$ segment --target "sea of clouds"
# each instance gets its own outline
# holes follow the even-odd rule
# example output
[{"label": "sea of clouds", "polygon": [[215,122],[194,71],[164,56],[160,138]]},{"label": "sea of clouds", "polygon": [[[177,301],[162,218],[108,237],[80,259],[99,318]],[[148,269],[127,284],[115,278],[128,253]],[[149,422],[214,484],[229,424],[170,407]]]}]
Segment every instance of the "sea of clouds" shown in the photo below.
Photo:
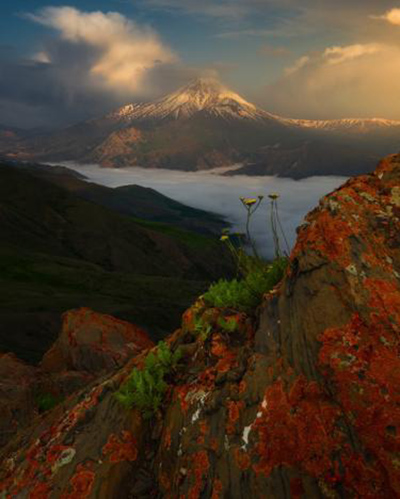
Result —
[{"label": "sea of clouds", "polygon": [[312,177],[298,181],[286,178],[267,176],[244,176],[240,175],[229,177],[220,175],[227,169],[215,169],[210,171],[192,172],[185,172],[157,169],[147,169],[135,167],[120,169],[101,168],[97,165],[77,165],[66,161],[64,165],[86,176],[90,181],[110,187],[116,187],[135,184],[155,189],[161,193],[187,205],[216,213],[223,216],[231,225],[233,231],[245,232],[246,212],[239,197],[253,197],[264,195],[264,200],[252,219],[251,231],[260,254],[266,257],[273,257],[274,249],[269,221],[270,209],[268,194],[277,192],[280,196],[278,202],[280,218],[290,245],[294,243],[296,236],[296,227],[300,225],[305,215],[318,204],[320,198],[340,186],[347,179],[343,177]]}]

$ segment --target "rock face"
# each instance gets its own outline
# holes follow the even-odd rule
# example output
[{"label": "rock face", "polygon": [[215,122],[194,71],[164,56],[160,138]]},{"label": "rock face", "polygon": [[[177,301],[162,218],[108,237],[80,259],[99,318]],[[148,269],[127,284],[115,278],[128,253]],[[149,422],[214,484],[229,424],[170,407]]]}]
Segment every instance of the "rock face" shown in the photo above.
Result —
[{"label": "rock face", "polygon": [[44,355],[41,365],[43,370],[53,372],[68,370],[84,371],[94,373],[111,370],[126,363],[128,359],[135,355],[145,348],[151,348],[154,344],[143,330],[131,324],[108,315],[96,313],[89,309],[83,307],[82,309],[70,311],[64,314],[62,331],[58,339],[51,349]]},{"label": "rock face", "polygon": [[35,417],[52,406],[63,401],[73,393],[85,387],[106,372],[110,373],[125,364],[131,357],[136,355],[144,349],[152,347],[153,343],[144,331],[133,325],[104,314],[100,314],[85,308],[70,311],[64,314],[63,325],[59,338],[44,356],[39,368],[27,364],[12,354],[0,354],[0,447],[6,444],[17,431],[31,424]]},{"label": "rock face", "polygon": [[[134,357],[119,371],[104,376],[70,398],[61,406],[39,419],[9,442],[1,454],[0,491],[4,497],[67,498],[146,498],[154,497],[223,498],[341,498],[400,498],[400,355],[400,156],[393,156],[381,162],[374,174],[353,179],[321,201],[320,206],[309,214],[299,232],[287,275],[279,286],[267,296],[252,317],[225,309],[207,308],[201,298],[183,315],[182,327],[167,339],[172,349],[180,347],[184,355],[178,370],[170,376],[163,412],[150,421],[143,420],[138,410],[124,410],[113,395],[132,368],[143,364],[145,351]],[[227,328],[226,321],[237,325]],[[203,331],[197,326],[202,319]]]}]

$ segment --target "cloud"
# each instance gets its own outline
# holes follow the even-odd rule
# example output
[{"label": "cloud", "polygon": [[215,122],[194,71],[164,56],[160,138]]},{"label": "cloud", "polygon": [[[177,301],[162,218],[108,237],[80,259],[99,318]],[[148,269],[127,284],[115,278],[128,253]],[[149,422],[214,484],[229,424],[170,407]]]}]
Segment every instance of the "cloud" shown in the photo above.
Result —
[{"label": "cloud", "polygon": [[[140,26],[118,13],[83,12],[71,7],[48,7],[35,14],[28,15],[31,20],[58,31],[62,40],[70,44],[84,46],[93,50],[96,56],[91,59],[87,76],[91,84],[102,85],[112,91],[136,94],[142,91],[148,72],[158,65],[176,63],[178,59],[171,49],[163,44],[156,32],[147,26]],[[53,51],[49,48],[40,52],[40,59],[50,63],[55,59]]]},{"label": "cloud", "polygon": [[388,22],[393,25],[400,26],[400,8],[393,8],[389,10],[383,15],[377,16],[371,15],[370,18],[374,19],[378,19],[384,20]]},{"label": "cloud", "polygon": [[[276,192],[280,193],[279,212],[281,221],[290,244],[294,243],[296,236],[295,228],[301,223],[304,216],[317,205],[320,198],[340,185],[346,180],[342,177],[313,177],[299,181],[285,178],[271,177],[252,177],[242,176],[226,177],[216,174],[219,170],[188,173],[168,170],[154,170],[135,168],[120,169],[117,176],[114,170],[91,165],[78,166],[71,163],[64,163],[69,167],[81,172],[91,181],[111,187],[136,184],[155,189],[161,193],[185,204],[224,216],[233,225],[232,230],[243,232],[246,224],[246,213],[239,199],[242,196],[249,197]],[[273,259],[274,253],[273,239],[268,225],[269,215],[269,203],[264,200],[259,210],[255,213],[251,223],[251,232],[261,255]]]},{"label": "cloud", "polygon": [[119,106],[133,101],[150,99],[175,89],[197,74],[196,69],[182,64],[172,49],[164,43],[154,29],[136,23],[117,13],[85,12],[69,7],[48,7],[25,17],[54,31],[53,36],[45,38],[40,47],[27,58],[19,59],[12,47],[0,46],[0,100],[1,122],[23,127],[63,126],[104,114]]},{"label": "cloud", "polygon": [[367,43],[330,47],[318,52],[302,56],[291,66],[287,68],[283,76],[278,81],[264,89],[264,96],[259,98],[260,102],[271,111],[287,116],[307,118],[377,117],[400,119],[400,46],[387,43]]},{"label": "cloud", "polygon": [[370,43],[368,44],[356,44],[344,47],[338,46],[331,47],[326,49],[323,54],[323,58],[326,59],[328,65],[332,65],[341,64],[347,61],[351,61],[364,56],[376,54],[380,52],[385,50],[385,47],[379,44],[375,43]]},{"label": "cloud", "polygon": [[285,67],[285,72],[286,76],[289,76],[297,72],[307,65],[310,61],[311,60],[309,56],[302,56],[295,61],[294,64],[286,68]]}]

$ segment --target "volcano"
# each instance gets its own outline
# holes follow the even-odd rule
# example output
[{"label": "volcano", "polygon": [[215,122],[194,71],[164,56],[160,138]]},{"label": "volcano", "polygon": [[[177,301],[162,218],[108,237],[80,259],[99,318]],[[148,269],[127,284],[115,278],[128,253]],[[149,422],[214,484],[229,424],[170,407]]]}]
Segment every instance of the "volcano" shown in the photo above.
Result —
[{"label": "volcano", "polygon": [[214,78],[201,78],[192,81],[178,90],[151,102],[129,103],[102,117],[86,121],[57,132],[38,136],[10,144],[14,153],[16,148],[19,157],[43,161],[75,161],[81,163],[96,163],[102,166],[116,168],[134,166],[194,171],[238,164],[244,165],[230,174],[273,175],[301,178],[313,175],[354,175],[371,171],[381,156],[398,151],[400,142],[400,122],[376,118],[366,119],[306,120],[285,118],[268,112],[249,102]]}]

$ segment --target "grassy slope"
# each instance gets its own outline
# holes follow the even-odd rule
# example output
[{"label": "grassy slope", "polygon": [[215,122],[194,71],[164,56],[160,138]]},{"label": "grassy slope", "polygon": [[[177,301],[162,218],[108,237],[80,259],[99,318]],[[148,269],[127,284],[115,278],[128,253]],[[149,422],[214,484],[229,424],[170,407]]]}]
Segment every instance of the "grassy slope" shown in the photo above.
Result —
[{"label": "grassy slope", "polygon": [[11,171],[0,166],[0,228],[2,235],[0,243],[0,351],[12,351],[28,361],[36,362],[52,342],[57,334],[60,323],[60,314],[70,308],[85,306],[129,320],[147,328],[154,339],[158,339],[178,326],[182,311],[201,293],[207,288],[209,282],[224,274],[231,267],[225,260],[217,241],[162,224],[132,219],[76,197],[49,183],[23,172]]}]

